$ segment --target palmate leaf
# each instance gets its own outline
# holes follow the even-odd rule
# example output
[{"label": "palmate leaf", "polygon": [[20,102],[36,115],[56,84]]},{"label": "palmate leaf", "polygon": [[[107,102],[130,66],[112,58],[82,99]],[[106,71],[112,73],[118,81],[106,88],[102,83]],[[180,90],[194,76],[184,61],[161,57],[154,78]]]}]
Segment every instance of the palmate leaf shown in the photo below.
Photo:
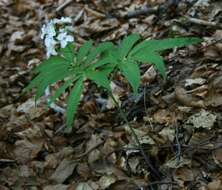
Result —
[{"label": "palmate leaf", "polygon": [[119,66],[120,70],[127,79],[131,85],[135,94],[136,92],[137,94],[139,86],[140,82],[140,70],[138,65],[134,62],[127,60],[129,61],[126,61],[122,62]]},{"label": "palmate leaf", "polygon": [[[119,47],[114,46],[111,42],[100,43],[97,47],[93,47],[92,41],[88,41],[80,48],[78,52],[74,48],[74,44],[70,43],[64,48],[59,50],[59,56],[54,56],[48,59],[35,69],[36,77],[31,82],[25,90],[29,90],[35,87],[37,88],[36,99],[40,97],[48,86],[60,80],[67,79],[60,88],[54,93],[49,102],[50,104],[57,99],[68,88],[75,84],[70,93],[67,103],[66,125],[70,128],[72,125],[77,108],[83,90],[84,80],[89,79],[96,83],[98,85],[110,91],[110,86],[109,75],[114,69],[119,69],[129,82],[132,87],[135,94],[138,90],[140,82],[140,76],[139,63],[149,63],[154,65],[164,78],[165,76],[165,67],[163,59],[157,52],[174,47],[179,47],[200,42],[199,38],[179,38],[160,40],[151,40],[138,43],[140,37],[137,33],[132,35],[125,37]],[[71,64],[75,62],[77,64]]]},{"label": "palmate leaf", "polygon": [[132,34],[124,38],[121,44],[119,49],[119,53],[120,57],[118,58],[122,59],[127,56],[129,52],[131,49],[140,38],[139,34]]},{"label": "palmate leaf", "polygon": [[138,61],[144,63],[148,63],[153,64],[158,71],[159,71],[163,78],[167,77],[166,76],[166,71],[165,64],[163,59],[158,53],[154,52],[149,52],[151,53],[139,53],[135,54],[132,58],[133,59],[136,61]]},{"label": "palmate leaf", "polygon": [[129,54],[131,56],[140,51],[142,52],[146,51],[147,52],[160,51],[177,47],[181,47],[189,45],[198,43],[202,41],[200,38],[192,37],[186,37],[182,38],[172,38],[160,40],[146,40],[142,42],[135,46]]},{"label": "palmate leaf", "polygon": [[82,77],[78,79],[75,84],[73,88],[70,93],[67,103],[66,118],[66,123],[68,128],[72,127],[72,126],[74,119],[75,114],[79,103],[80,102],[80,98],[83,90],[83,77]]}]

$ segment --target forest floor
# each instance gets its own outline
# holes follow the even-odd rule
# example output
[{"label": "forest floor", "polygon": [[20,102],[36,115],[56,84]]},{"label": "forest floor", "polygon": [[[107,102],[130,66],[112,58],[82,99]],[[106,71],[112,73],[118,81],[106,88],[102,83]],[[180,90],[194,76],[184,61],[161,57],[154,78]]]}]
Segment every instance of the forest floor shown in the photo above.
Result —
[{"label": "forest floor", "polygon": [[[0,190],[136,190],[155,189],[166,190],[170,189],[189,190],[222,190],[222,59],[222,1],[204,0],[126,0],[122,1],[112,0],[83,0],[69,1],[61,0],[57,1],[49,0],[0,0],[0,135]],[[93,85],[87,86],[71,133],[65,133],[65,116],[53,110],[46,110],[46,100],[42,98],[39,104],[36,108],[32,93],[22,95],[22,89],[29,83],[33,76],[30,71],[45,58],[45,51],[40,35],[41,26],[51,18],[58,18],[62,16],[72,17],[73,21],[75,43],[78,47],[85,41],[91,39],[96,43],[104,41],[111,41],[116,44],[125,36],[132,33],[139,33],[143,39],[160,39],[171,37],[193,36],[202,38],[203,42],[199,44],[163,52],[164,59],[167,66],[167,79],[163,80],[151,64],[141,65],[141,83],[138,97],[134,96],[129,86],[121,75],[112,81],[113,94],[117,97],[122,108],[127,114],[128,119],[134,128],[154,170],[150,169],[135,145],[131,135],[110,98],[104,95],[105,93]],[[65,108],[65,95],[56,103]]]}]

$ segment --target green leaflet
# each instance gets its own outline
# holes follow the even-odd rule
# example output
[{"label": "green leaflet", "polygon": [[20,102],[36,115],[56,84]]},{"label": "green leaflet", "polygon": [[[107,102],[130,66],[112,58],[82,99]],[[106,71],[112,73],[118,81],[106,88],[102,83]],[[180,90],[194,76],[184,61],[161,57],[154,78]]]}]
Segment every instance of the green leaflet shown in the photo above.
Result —
[{"label": "green leaflet", "polygon": [[79,104],[81,95],[83,90],[83,78],[79,78],[81,79],[78,79],[70,93],[70,95],[67,102],[66,120],[66,123],[68,128],[72,127],[73,122],[74,118],[77,108],[78,104]]},{"label": "green leaflet", "polygon": [[68,65],[70,63],[67,60],[62,57],[58,56],[53,56],[48,59],[44,61],[38,66],[35,68],[33,72],[35,73],[44,72],[50,72],[52,68],[53,68],[59,65],[66,65],[64,64]]},{"label": "green leaflet", "polygon": [[198,38],[194,37],[188,38],[190,37],[186,37],[184,38],[172,38],[160,40],[146,40],[140,43],[133,48],[129,55],[131,56],[136,53],[138,53],[138,51],[142,51],[142,52],[146,51],[147,53],[150,52],[156,51],[160,51],[177,47],[181,47],[197,43],[201,42],[202,40]]},{"label": "green leaflet", "polygon": [[109,51],[113,49],[114,47],[112,43],[110,42],[105,42],[100,44],[99,43],[98,47],[94,48],[89,54],[87,57],[85,62],[87,63],[85,64],[89,64],[94,61],[97,57],[99,55],[107,51]]},{"label": "green leaflet", "polygon": [[110,82],[107,76],[108,76],[109,73],[106,73],[108,72],[106,71],[111,72],[107,70],[103,70],[99,71],[90,71],[86,73],[87,78],[88,78],[93,81],[98,85],[103,87],[109,91],[111,91],[110,84]]},{"label": "green leaflet", "polygon": [[59,68],[58,68],[52,71],[53,72],[49,74],[51,75],[45,76],[43,74],[43,77],[37,88],[37,90],[35,100],[37,101],[43,94],[46,88],[50,85],[60,80],[62,80],[70,74],[70,73],[66,68],[65,66],[62,70],[62,67],[61,67]]},{"label": "green leaflet", "polygon": [[28,91],[37,86],[38,86],[39,82],[40,83],[42,79],[43,78],[38,76],[41,74],[38,75],[33,79],[32,80],[28,85],[28,86],[23,89],[23,93],[27,92]]},{"label": "green leaflet", "polygon": [[74,47],[75,49],[74,43],[70,43],[70,41],[65,48],[61,48],[59,52],[69,63],[72,63],[74,59],[74,55],[75,57],[74,52]]},{"label": "green leaflet", "polygon": [[110,54],[106,56],[105,57],[100,59],[96,62],[94,64],[90,65],[88,69],[89,69],[93,70],[108,64],[114,64],[112,63],[116,64],[117,64],[117,63],[115,59],[116,58],[113,58]]},{"label": "green leaflet", "polygon": [[164,79],[166,76],[166,70],[164,62],[162,58],[159,54],[155,52],[151,52],[146,54],[144,53],[139,53],[133,56],[132,58],[137,61],[144,63],[148,63],[146,62],[153,64],[160,73]]},{"label": "green leaflet", "polygon": [[140,38],[141,37],[137,34],[132,34],[124,38],[121,44],[119,52],[120,58],[121,59],[122,59],[127,56],[129,52],[134,45]]},{"label": "green leaflet", "polygon": [[54,65],[50,70],[44,71],[44,70],[40,73],[33,79],[32,80],[29,84],[28,86],[23,89],[23,92],[26,92],[32,89],[32,88],[36,87],[41,84],[42,81],[48,79],[46,78],[50,78],[48,77],[54,75],[50,73],[54,73],[54,72],[59,70],[60,72],[62,71],[67,72],[67,71],[69,67],[67,65],[63,65],[59,64],[58,65]]},{"label": "green leaflet", "polygon": [[72,84],[75,79],[67,79],[69,80],[65,81],[63,85],[58,89],[56,91],[53,96],[50,97],[48,104],[50,105],[52,103],[58,98],[63,94],[61,93],[64,93],[67,88],[72,85]]},{"label": "green leaflet", "polygon": [[119,66],[120,69],[123,74],[127,79],[131,85],[135,94],[136,92],[137,94],[139,86],[140,82],[140,73],[139,66],[135,63],[131,61],[126,61],[122,63]]},{"label": "green leaflet", "polygon": [[80,62],[78,63],[82,62],[89,52],[91,50],[92,46],[92,41],[88,41],[84,43],[83,46],[82,45],[78,52],[77,57],[77,62]]}]

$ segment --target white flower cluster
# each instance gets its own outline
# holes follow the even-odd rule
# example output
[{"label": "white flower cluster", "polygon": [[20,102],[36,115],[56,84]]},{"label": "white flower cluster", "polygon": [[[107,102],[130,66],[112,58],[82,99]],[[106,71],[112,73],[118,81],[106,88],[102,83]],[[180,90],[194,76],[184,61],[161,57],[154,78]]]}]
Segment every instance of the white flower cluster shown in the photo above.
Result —
[{"label": "white flower cluster", "polygon": [[57,55],[56,48],[58,45],[62,48],[64,48],[68,43],[69,42],[73,42],[74,40],[73,36],[69,35],[70,32],[72,27],[71,26],[71,22],[72,24],[71,18],[67,17],[63,17],[59,19],[54,19],[50,20],[47,24],[44,24],[41,30],[41,38],[42,40],[43,38],[45,47],[46,47],[47,57],[49,57],[52,55]]}]

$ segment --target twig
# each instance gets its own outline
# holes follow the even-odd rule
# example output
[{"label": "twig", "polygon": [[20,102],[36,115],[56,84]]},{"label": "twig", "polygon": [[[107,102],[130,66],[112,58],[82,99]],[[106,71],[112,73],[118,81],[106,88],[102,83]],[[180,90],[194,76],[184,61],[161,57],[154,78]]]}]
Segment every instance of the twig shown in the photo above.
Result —
[{"label": "twig", "polygon": [[137,17],[143,15],[153,14],[158,12],[160,9],[161,8],[157,7],[151,8],[146,6],[142,8],[142,9],[130,12],[123,16],[123,18],[127,19]]},{"label": "twig", "polygon": [[178,183],[169,181],[168,182],[160,181],[154,181],[156,182],[152,182],[148,184],[147,188],[151,187],[155,185],[162,185],[166,184],[177,185],[178,187]]},{"label": "twig", "polygon": [[118,18],[128,19],[136,17],[143,15],[153,14],[157,14],[161,12],[165,12],[163,11],[167,10],[172,7],[176,7],[178,5],[179,1],[177,0],[168,0],[167,2],[162,5],[154,7],[151,7],[145,6],[138,10],[133,11],[129,12],[125,15],[113,15]]},{"label": "twig", "polygon": [[142,155],[145,160],[146,163],[148,167],[153,172],[154,176],[156,179],[160,179],[161,177],[161,176],[158,170],[155,169],[151,163],[149,156],[147,155],[146,154],[142,146],[142,145],[139,140],[133,128],[129,122],[125,114],[120,107],[114,96],[110,93],[110,95],[113,101],[117,107],[121,115],[121,116],[124,120],[130,129],[135,140]]},{"label": "twig", "polygon": [[62,10],[72,2],[74,0],[68,0],[66,1],[62,4],[56,9],[56,12],[58,12]]},{"label": "twig", "polygon": [[84,8],[86,11],[95,16],[98,18],[105,18],[106,16],[106,15],[94,10],[90,9],[87,4]]},{"label": "twig", "polygon": [[102,143],[103,145],[105,141],[104,140],[98,143],[88,150],[82,154],[78,156],[75,158],[73,159],[78,160],[84,157],[94,150],[95,149],[102,145]]},{"label": "twig", "polygon": [[216,22],[212,22],[199,19],[190,17],[188,16],[183,17],[188,20],[186,21],[188,21],[195,24],[207,26],[219,28],[222,28],[222,24]]},{"label": "twig", "polygon": [[179,139],[179,132],[178,128],[177,121],[175,121],[175,130],[176,128],[175,133],[176,146],[177,150],[176,149],[177,153],[176,154],[177,164],[179,164],[181,156],[181,145]]},{"label": "twig", "polygon": [[17,162],[15,160],[5,159],[0,159],[0,165],[1,163],[6,164],[12,164]]}]

